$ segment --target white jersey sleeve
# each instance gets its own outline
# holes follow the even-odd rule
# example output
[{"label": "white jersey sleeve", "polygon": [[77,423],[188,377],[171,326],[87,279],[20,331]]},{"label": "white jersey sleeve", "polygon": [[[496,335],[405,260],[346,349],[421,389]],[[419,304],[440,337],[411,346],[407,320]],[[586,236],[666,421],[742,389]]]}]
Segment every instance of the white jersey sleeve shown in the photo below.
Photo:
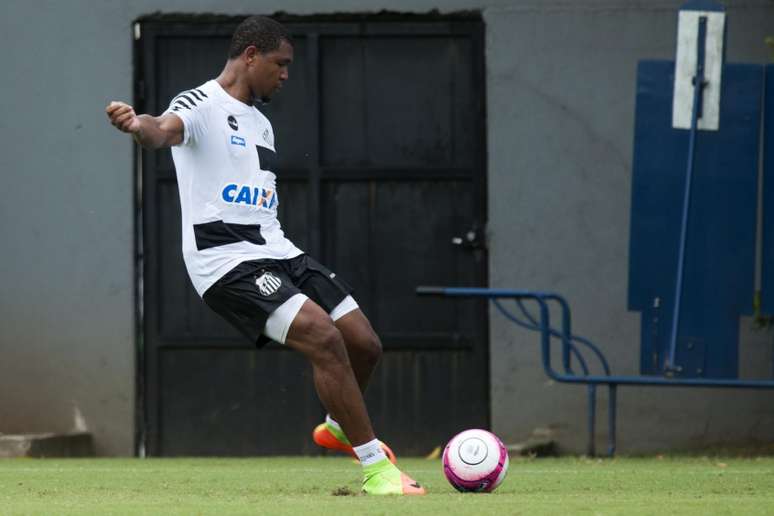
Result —
[{"label": "white jersey sleeve", "polygon": [[203,138],[207,128],[207,112],[209,108],[208,95],[200,89],[196,88],[182,92],[173,98],[164,114],[173,114],[177,116],[182,120],[184,127],[184,133],[182,142],[178,144],[183,146],[194,144]]}]

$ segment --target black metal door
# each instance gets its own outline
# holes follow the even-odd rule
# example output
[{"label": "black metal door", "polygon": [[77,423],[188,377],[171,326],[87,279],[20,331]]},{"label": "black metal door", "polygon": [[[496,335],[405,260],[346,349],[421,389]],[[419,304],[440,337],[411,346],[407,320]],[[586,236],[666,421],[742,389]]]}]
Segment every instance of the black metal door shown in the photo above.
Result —
[{"label": "black metal door", "polygon": [[[281,220],[287,235],[300,247],[319,259],[355,286],[355,296],[383,340],[385,355],[366,396],[377,434],[402,454],[424,454],[463,428],[489,425],[488,325],[486,307],[476,301],[421,299],[413,294],[416,284],[487,285],[486,253],[480,244],[486,216],[483,43],[480,20],[389,21],[340,20],[288,23],[295,41],[295,59],[287,85],[271,104],[260,108],[274,124],[280,165],[277,170]],[[179,203],[170,151],[141,153],[142,263],[141,427],[147,453],[154,455],[230,455],[316,453],[309,433],[324,415],[313,388],[310,369],[300,356],[276,345],[257,352],[204,305],[191,286],[182,261]],[[143,112],[159,114],[176,93],[202,83],[220,73],[235,20],[206,21],[157,18],[139,24],[136,103]]]}]

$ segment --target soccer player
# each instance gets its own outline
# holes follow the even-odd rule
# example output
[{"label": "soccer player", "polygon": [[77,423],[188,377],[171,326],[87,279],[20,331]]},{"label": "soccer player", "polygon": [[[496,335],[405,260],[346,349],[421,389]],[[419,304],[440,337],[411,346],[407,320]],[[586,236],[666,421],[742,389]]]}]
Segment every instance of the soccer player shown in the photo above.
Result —
[{"label": "soccer player", "polygon": [[395,467],[392,452],[375,437],[362,393],[381,354],[381,343],[351,294],[351,288],[338,276],[306,254],[285,237],[277,217],[278,200],[274,170],[276,155],[273,129],[268,119],[252,104],[257,101],[267,102],[288,78],[288,69],[293,59],[293,42],[285,27],[270,18],[254,16],[243,21],[234,31],[225,67],[218,77],[176,96],[162,116],[138,115],[127,103],[111,101],[105,110],[113,126],[132,135],[137,143],[148,149],[171,147],[177,175],[182,214],[182,235],[184,262],[194,286],[204,302],[260,347],[270,339],[301,352],[312,364],[315,388],[328,413],[326,420],[313,431],[315,443],[352,454],[359,459],[364,471],[363,491],[369,494],[425,494],[425,489]]}]

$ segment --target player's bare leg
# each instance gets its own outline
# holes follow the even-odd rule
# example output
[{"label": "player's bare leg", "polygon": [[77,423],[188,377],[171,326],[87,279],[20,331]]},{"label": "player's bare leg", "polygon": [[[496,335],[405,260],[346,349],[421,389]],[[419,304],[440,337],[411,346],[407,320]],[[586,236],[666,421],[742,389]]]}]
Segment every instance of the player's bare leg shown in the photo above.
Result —
[{"label": "player's bare leg", "polygon": [[312,365],[315,386],[321,401],[328,411],[339,423],[354,446],[366,443],[374,439],[374,434],[361,392],[352,369],[342,335],[328,315],[314,302],[307,300],[291,324],[286,341],[286,345],[304,354]]},{"label": "player's bare leg", "polygon": [[[336,327],[342,334],[352,368],[362,393],[365,393],[369,380],[382,355],[382,347],[379,339],[368,320],[360,309],[355,309],[335,321]],[[326,422],[319,425],[313,430],[313,439],[319,446],[355,455],[350,443],[345,434],[339,426],[334,417],[326,417]],[[396,457],[391,448],[382,442],[383,450],[392,463],[396,463]]]},{"label": "player's bare leg", "polygon": [[369,321],[360,309],[356,309],[339,318],[335,323],[344,340],[352,367],[361,390],[364,394],[373,371],[382,357],[382,345],[380,339],[374,331]]},{"label": "player's bare leg", "polygon": [[328,411],[339,423],[353,445],[354,451],[364,468],[363,491],[370,494],[389,495],[425,494],[425,489],[394,466],[382,451],[381,444],[375,437],[360,389],[351,366],[343,337],[328,315],[314,302],[307,300],[293,321],[287,335],[286,344],[304,354],[312,363],[315,386],[320,399]]}]

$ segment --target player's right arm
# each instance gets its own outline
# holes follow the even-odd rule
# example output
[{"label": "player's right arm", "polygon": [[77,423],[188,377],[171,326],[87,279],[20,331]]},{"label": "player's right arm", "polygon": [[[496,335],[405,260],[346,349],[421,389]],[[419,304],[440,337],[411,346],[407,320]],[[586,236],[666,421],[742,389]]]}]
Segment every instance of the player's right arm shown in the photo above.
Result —
[{"label": "player's right arm", "polygon": [[133,107],[123,102],[112,101],[106,108],[106,112],[111,124],[121,131],[131,134],[137,143],[148,149],[155,149],[177,145],[183,142],[184,136],[184,124],[180,117],[169,113],[156,117],[148,115],[136,115]]}]

